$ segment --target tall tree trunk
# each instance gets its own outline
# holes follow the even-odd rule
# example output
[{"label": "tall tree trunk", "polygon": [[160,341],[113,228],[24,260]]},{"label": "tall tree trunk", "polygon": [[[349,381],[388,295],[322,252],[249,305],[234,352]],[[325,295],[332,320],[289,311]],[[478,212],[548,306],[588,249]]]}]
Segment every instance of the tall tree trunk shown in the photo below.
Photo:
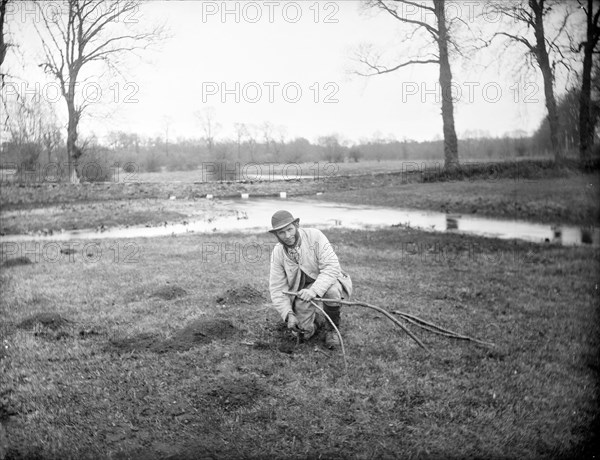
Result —
[{"label": "tall tree trunk", "polygon": [[459,166],[458,155],[458,145],[454,122],[453,105],[451,90],[452,77],[448,55],[448,41],[444,5],[444,0],[434,2],[435,14],[437,18],[439,34],[438,40],[440,68],[439,81],[442,94],[442,116],[443,124],[445,169],[451,170],[455,169]]},{"label": "tall tree trunk", "polygon": [[547,52],[546,55],[546,64],[542,65],[540,62],[544,83],[545,104],[548,112],[547,116],[549,124],[551,145],[554,154],[555,162],[560,163],[563,157],[561,148],[558,136],[559,126],[557,106],[553,88],[553,76],[547,58]]},{"label": "tall tree trunk", "polygon": [[77,171],[77,161],[81,154],[81,152],[77,146],[78,132],[79,112],[75,106],[75,83],[77,79],[77,73],[71,73],[68,88],[68,92],[65,98],[66,100],[68,112],[67,141],[66,140],[68,167],[69,181],[74,184],[79,184],[80,182]]},{"label": "tall tree trunk", "polygon": [[597,40],[594,36],[593,11],[593,0],[588,0],[587,5],[587,18],[586,41],[584,45],[584,53],[582,81],[579,104],[580,111],[579,116],[579,146],[580,160],[582,165],[588,164],[591,159],[591,147],[593,143],[593,127],[591,119],[591,83],[592,61],[593,51]]},{"label": "tall tree trunk", "polygon": [[77,113],[73,103],[68,103],[68,115],[67,138],[67,153],[68,167],[69,181],[74,184],[80,183],[77,173],[77,167],[78,149],[76,144],[78,135],[77,132]]},{"label": "tall tree trunk", "polygon": [[[6,18],[6,7],[8,3],[8,0],[0,0],[0,66],[3,64],[6,54],[8,46],[4,39],[4,25]],[[4,80],[4,74],[0,72],[0,76],[2,79],[2,84]]]},{"label": "tall tree trunk", "polygon": [[544,85],[545,103],[548,113],[547,117],[549,124],[551,145],[556,163],[562,162],[562,152],[558,137],[559,126],[556,100],[554,94],[554,78],[546,46],[543,18],[543,1],[531,0],[528,2],[534,14],[536,46],[536,57],[543,77]]},{"label": "tall tree trunk", "polygon": [[582,80],[582,84],[580,96],[579,131],[579,147],[581,163],[585,165],[590,161],[591,155],[590,149],[593,142],[593,127],[591,121],[591,107],[590,103],[591,97],[591,81],[592,55],[591,51],[588,53],[586,44],[584,58]]}]

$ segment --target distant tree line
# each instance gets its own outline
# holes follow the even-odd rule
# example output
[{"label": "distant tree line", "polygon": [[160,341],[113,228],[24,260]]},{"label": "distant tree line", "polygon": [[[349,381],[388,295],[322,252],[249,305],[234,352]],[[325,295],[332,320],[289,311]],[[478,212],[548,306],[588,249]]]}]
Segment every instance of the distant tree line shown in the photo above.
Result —
[{"label": "distant tree line", "polygon": [[[101,144],[93,137],[82,140],[83,152],[79,162],[80,176],[86,181],[111,181],[120,169],[133,172],[185,171],[208,168],[207,164],[220,164],[213,179],[238,179],[232,172],[252,163],[272,163],[281,164],[323,162],[328,163],[399,160],[406,161],[439,160],[443,158],[444,140],[421,141],[409,140],[402,141],[379,139],[360,142],[353,145],[343,142],[336,135],[324,136],[314,143],[302,137],[287,141],[265,141],[246,140],[239,143],[234,140],[225,140],[208,142],[206,138],[169,140],[168,145],[164,137],[145,137],[123,132],[112,132],[109,137],[112,142]],[[32,176],[46,174],[45,180],[54,180],[54,174],[58,174],[57,180],[68,180],[67,155],[64,139],[57,137],[53,143],[46,143],[45,136],[14,138],[2,144],[0,167],[16,167]],[[535,139],[542,137],[547,125],[543,124],[534,137],[467,137],[458,141],[464,161],[477,160],[502,160],[551,155],[551,149]],[[577,147],[575,142],[572,148],[575,156]]]}]

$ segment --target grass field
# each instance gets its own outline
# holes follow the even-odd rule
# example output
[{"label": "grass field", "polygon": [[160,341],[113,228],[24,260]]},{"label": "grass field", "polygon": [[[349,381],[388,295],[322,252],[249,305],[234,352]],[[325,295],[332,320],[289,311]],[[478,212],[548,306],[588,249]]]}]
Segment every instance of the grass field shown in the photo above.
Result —
[{"label": "grass field", "polygon": [[[431,171],[439,171],[443,169],[443,160],[414,160],[369,160],[357,162],[327,162],[323,161],[298,163],[278,162],[259,164],[253,162],[231,161],[227,167],[227,171],[237,171],[240,180],[249,180],[254,178],[265,181],[272,180],[274,176],[283,176],[290,179],[305,177],[320,180],[337,176],[388,173],[416,171],[427,169]],[[219,161],[202,163],[197,170],[185,171],[139,172],[129,173],[123,172],[118,175],[119,180],[124,181],[159,182],[177,182],[190,183],[201,181],[212,180],[219,167]],[[467,169],[470,165],[489,163],[499,161],[492,159],[487,160],[462,158],[461,161]],[[521,161],[547,161],[548,157],[526,157]],[[514,159],[507,159],[503,161],[519,161]]]},{"label": "grass field", "polygon": [[[430,357],[389,321],[369,310],[345,307],[342,326],[350,369],[345,376],[341,353],[326,350],[318,340],[297,345],[268,305],[267,287],[270,235],[192,236],[103,242],[91,262],[80,251],[53,262],[43,259],[33,264],[4,266],[0,275],[2,332],[0,415],[5,432],[5,458],[481,458],[588,458],[597,449],[599,346],[598,298],[599,250],[564,248],[450,235],[445,236],[398,228],[375,232],[334,230],[327,233],[356,288],[355,298],[393,310],[407,311],[451,329],[496,343],[494,347],[485,347],[412,330],[435,352]],[[135,257],[123,257],[126,243],[135,244]],[[222,251],[205,251],[216,244]]]},{"label": "grass field", "polygon": [[[404,171],[411,167],[416,162],[386,160],[388,161],[364,161],[357,163],[331,163],[327,162],[279,163],[260,164],[245,162],[233,162],[227,166],[228,170],[237,171],[241,180],[247,180],[253,178],[265,181],[273,180],[274,176],[284,176],[291,179],[303,177],[319,180],[340,175],[374,173],[387,173]],[[169,171],[149,173],[144,171],[132,175],[122,174],[121,178],[125,181],[129,178],[143,182],[180,182],[189,183],[199,181],[211,180],[218,162],[204,162],[197,170],[189,171]],[[441,162],[428,161],[427,164],[434,166]]]}]

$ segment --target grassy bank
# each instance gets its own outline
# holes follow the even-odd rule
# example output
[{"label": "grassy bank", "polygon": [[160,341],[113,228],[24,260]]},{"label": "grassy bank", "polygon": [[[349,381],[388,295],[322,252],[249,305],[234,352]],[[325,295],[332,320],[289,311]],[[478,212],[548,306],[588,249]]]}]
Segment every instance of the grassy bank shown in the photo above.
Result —
[{"label": "grassy bank", "polygon": [[[573,458],[591,454],[598,430],[599,325],[598,300],[599,250],[566,248],[392,229],[378,232],[331,230],[328,234],[346,270],[353,276],[356,299],[415,314],[455,330],[496,343],[493,348],[458,342],[412,329],[436,353],[429,357],[389,321],[366,309],[344,308],[343,329],[350,370],[345,378],[341,354],[324,349],[318,340],[297,346],[268,305],[267,287],[270,235],[193,236],[102,242],[91,262],[78,252],[57,260],[2,268],[0,276],[2,332],[0,415],[8,439],[7,458],[314,458],[476,457],[481,458]],[[135,257],[123,258],[125,243],[135,244]]]},{"label": "grassy bank", "polygon": [[105,228],[121,226],[134,226],[138,225],[155,226],[176,222],[190,221],[196,219],[202,219],[207,216],[213,217],[228,215],[230,211],[209,200],[129,199],[118,199],[101,201],[65,203],[60,205],[32,206],[25,209],[15,209],[3,211],[0,215],[0,232],[6,234],[26,234],[56,232],[62,230]]},{"label": "grassy bank", "polygon": [[598,225],[600,221],[600,176],[591,174],[562,177],[521,180],[504,178],[418,183],[409,183],[398,186],[394,184],[369,186],[355,190],[332,191],[315,199],[359,204],[414,208],[452,213],[468,214],[552,223],[567,223],[585,225]]}]

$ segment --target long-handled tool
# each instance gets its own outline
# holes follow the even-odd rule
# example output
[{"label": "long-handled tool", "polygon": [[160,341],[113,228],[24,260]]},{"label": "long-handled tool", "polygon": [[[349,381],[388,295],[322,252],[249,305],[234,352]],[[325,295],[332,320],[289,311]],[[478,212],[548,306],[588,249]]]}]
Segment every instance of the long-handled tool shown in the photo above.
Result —
[{"label": "long-handled tool", "polygon": [[339,330],[333,321],[327,313],[313,301],[311,300],[311,304],[320,312],[322,313],[329,322],[337,334],[340,341],[340,344],[342,351],[345,367],[345,371],[347,375],[348,370],[348,366],[346,356],[345,349],[342,337],[339,331]]},{"label": "long-handled tool", "polygon": [[[348,367],[343,339],[337,327],[333,321],[327,313],[319,306],[312,300],[309,302],[326,318],[337,334],[340,341],[340,344],[342,351],[344,361],[346,376],[348,372]],[[298,296],[298,292],[283,291],[284,294],[289,295]],[[319,297],[314,300],[321,300]],[[300,337],[299,333],[297,337]]]},{"label": "long-handled tool", "polygon": [[488,346],[496,346],[492,343],[483,341],[467,336],[463,335],[441,327],[410,314],[399,311],[391,312],[399,316],[408,322],[430,332],[447,337],[461,340],[465,340]]},{"label": "long-handled tool", "polygon": [[[316,298],[312,300],[323,301],[345,305],[360,306],[368,308],[373,309],[381,313],[389,319],[404,331],[422,348],[431,354],[431,351],[413,334],[401,323],[387,311],[379,307],[365,303],[361,302],[353,302],[347,301],[340,299],[332,299]],[[284,294],[297,296],[297,293],[288,291],[283,291]],[[315,305],[314,302],[310,301]]]},{"label": "long-handled tool", "polygon": [[[395,314],[409,323],[419,327],[429,332],[450,338],[461,340],[471,341],[478,344],[486,346],[496,346],[492,343],[480,340],[446,329],[424,320],[414,315],[399,311],[392,311],[391,313]],[[392,321],[404,331],[422,348],[431,354],[431,352],[424,344],[401,323],[387,311],[377,306],[362,302],[352,301],[348,301],[341,299],[332,299],[316,298],[313,300],[332,302],[350,306],[360,306],[376,310]],[[284,291],[285,294],[293,295],[297,295],[296,293]],[[323,311],[325,315],[327,314]]]}]

